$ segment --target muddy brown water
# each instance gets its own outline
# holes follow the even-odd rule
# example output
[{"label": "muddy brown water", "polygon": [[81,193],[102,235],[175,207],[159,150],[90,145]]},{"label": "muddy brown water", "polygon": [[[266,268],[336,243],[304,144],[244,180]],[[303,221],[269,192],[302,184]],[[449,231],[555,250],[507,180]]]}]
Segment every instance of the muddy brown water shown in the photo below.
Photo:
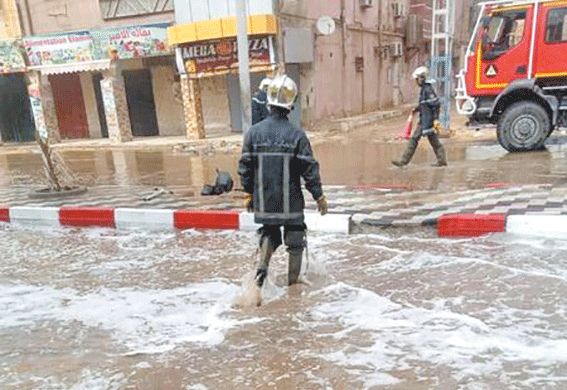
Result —
[{"label": "muddy brown water", "polygon": [[[365,184],[396,185],[419,190],[434,190],[449,191],[480,188],[489,183],[549,183],[564,182],[567,178],[567,164],[565,140],[559,138],[548,141],[547,150],[525,153],[508,153],[495,142],[473,143],[445,141],[449,166],[441,169],[428,166],[436,159],[426,139],[422,140],[415,156],[409,166],[402,169],[392,166],[390,161],[401,156],[405,142],[373,142],[359,139],[355,140],[317,143],[314,147],[314,153],[320,163],[323,182],[329,185],[356,185]],[[229,171],[238,184],[237,167],[240,151],[232,149],[204,155],[167,150],[72,150],[61,152],[64,161],[82,184],[93,186],[98,184],[125,186],[129,185],[168,186],[192,186],[196,188],[214,181],[216,169]],[[5,186],[16,184],[38,185],[45,180],[42,161],[39,153],[12,154],[0,154],[0,185]]]},{"label": "muddy brown water", "polygon": [[567,388],[567,241],[536,240],[498,234],[478,239],[444,240],[424,232],[408,235],[395,231],[360,236],[309,235],[310,255],[299,286],[285,287],[286,261],[282,248],[275,253],[261,308],[236,308],[232,305],[244,281],[254,270],[254,252],[257,239],[253,233],[201,231],[168,232],[122,231],[99,229],[39,229],[0,224],[0,389],[37,389],[110,390],[136,389],[199,390],[297,389],[440,390],[551,390]]}]

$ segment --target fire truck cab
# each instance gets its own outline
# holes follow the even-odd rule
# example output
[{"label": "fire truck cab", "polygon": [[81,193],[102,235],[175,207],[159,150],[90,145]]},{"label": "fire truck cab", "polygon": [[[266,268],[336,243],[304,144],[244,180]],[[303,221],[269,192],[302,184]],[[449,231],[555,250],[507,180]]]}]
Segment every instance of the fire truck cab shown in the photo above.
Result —
[{"label": "fire truck cab", "polygon": [[555,128],[567,126],[567,0],[559,1],[532,0],[528,1],[517,0],[513,1],[492,1],[480,3],[480,13],[466,53],[464,67],[457,77],[456,100],[458,113],[470,116],[469,126],[476,127],[496,123],[498,142],[507,150],[512,152],[533,150],[542,148],[546,139]]}]

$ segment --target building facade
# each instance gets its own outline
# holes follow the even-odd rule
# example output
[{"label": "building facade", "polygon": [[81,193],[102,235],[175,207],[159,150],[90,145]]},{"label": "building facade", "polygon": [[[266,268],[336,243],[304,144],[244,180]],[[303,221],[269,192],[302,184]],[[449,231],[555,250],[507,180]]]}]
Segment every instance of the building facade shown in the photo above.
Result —
[{"label": "building facade", "polygon": [[[72,2],[61,0],[13,0],[21,33],[19,44],[25,64],[25,70],[22,75],[24,83],[19,82],[17,86],[20,90],[24,87],[30,101],[33,121],[40,134],[46,133],[52,143],[61,139],[109,137],[113,142],[125,142],[135,136],[171,135],[184,135],[181,90],[175,65],[174,53],[167,45],[167,29],[174,20],[173,3],[168,0],[76,0]],[[28,133],[14,141],[33,139],[33,130],[30,138]],[[15,90],[15,81],[6,89]],[[4,51],[3,58],[9,54]]]},{"label": "building facade", "polygon": [[[284,71],[296,81],[300,88],[299,100],[292,115],[292,121],[307,127],[320,120],[360,114],[405,103],[415,99],[415,85],[410,78],[411,70],[424,62],[428,56],[423,26],[418,15],[411,15],[411,0],[344,0],[338,1],[284,0],[255,0],[247,2],[249,21],[249,34],[256,37],[264,35],[270,38],[269,51],[273,51],[272,58],[267,55],[251,75],[251,88],[253,93],[263,77]],[[175,0],[176,25],[170,28],[169,42],[182,52],[180,73],[185,73],[192,86],[185,89],[200,92],[200,96],[186,96],[186,111],[198,116],[196,106],[202,107],[202,118],[205,134],[218,133],[224,134],[240,130],[240,98],[238,86],[237,63],[230,71],[225,68],[208,73],[182,64],[188,60],[187,46],[223,42],[234,47],[236,0],[211,0],[207,2],[196,0]],[[222,55],[216,53],[205,61],[221,62]],[[261,31],[257,30],[259,20],[270,27]],[[321,30],[322,26],[327,25],[328,31]],[[251,53],[251,65],[256,57]]]},{"label": "building facade", "polygon": [[[236,46],[236,0],[0,0],[0,93],[3,103],[0,107],[0,135],[4,141],[33,141],[36,129],[53,143],[63,139],[108,137],[114,142],[123,142],[139,136],[184,135],[188,138],[200,138],[241,132],[241,107]],[[264,77],[285,71],[298,83],[300,94],[291,118],[298,125],[307,127],[322,120],[360,114],[415,101],[416,89],[410,74],[414,68],[428,63],[430,52],[432,0],[247,0],[249,46],[252,94]],[[467,20],[469,7],[467,2],[455,2],[456,20]],[[456,58],[468,38],[463,28],[454,39]]]}]

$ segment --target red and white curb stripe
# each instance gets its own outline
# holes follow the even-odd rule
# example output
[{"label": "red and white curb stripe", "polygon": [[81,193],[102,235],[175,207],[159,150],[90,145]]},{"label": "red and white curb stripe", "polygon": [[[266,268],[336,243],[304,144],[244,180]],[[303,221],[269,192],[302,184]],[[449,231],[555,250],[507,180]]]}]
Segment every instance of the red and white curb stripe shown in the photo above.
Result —
[{"label": "red and white curb stripe", "polygon": [[437,228],[439,236],[444,237],[474,237],[483,235],[488,233],[503,232],[520,235],[550,238],[567,239],[567,215],[517,215],[495,214],[451,214],[440,217],[437,221]]},{"label": "red and white curb stripe", "polygon": [[[135,228],[154,229],[217,229],[252,230],[258,229],[261,225],[255,224],[253,214],[234,210],[183,210],[161,209],[142,209],[95,207],[0,207],[0,222],[4,222],[30,226],[43,226],[54,227],[63,226],[86,227],[105,227],[121,229]],[[349,234],[351,226],[351,216],[344,214],[328,214],[322,217],[319,213],[305,212],[305,223],[310,231],[329,233]]]}]

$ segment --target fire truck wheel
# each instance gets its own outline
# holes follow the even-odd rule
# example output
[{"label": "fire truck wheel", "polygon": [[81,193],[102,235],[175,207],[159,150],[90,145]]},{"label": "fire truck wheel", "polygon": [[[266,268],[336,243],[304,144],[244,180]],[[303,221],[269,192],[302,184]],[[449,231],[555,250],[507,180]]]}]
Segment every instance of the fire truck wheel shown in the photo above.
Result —
[{"label": "fire truck wheel", "polygon": [[545,109],[536,103],[523,101],[516,103],[507,108],[499,119],[497,126],[497,134],[500,145],[507,150],[511,152],[518,152],[536,150],[541,149],[550,131],[551,127],[550,119]]}]

